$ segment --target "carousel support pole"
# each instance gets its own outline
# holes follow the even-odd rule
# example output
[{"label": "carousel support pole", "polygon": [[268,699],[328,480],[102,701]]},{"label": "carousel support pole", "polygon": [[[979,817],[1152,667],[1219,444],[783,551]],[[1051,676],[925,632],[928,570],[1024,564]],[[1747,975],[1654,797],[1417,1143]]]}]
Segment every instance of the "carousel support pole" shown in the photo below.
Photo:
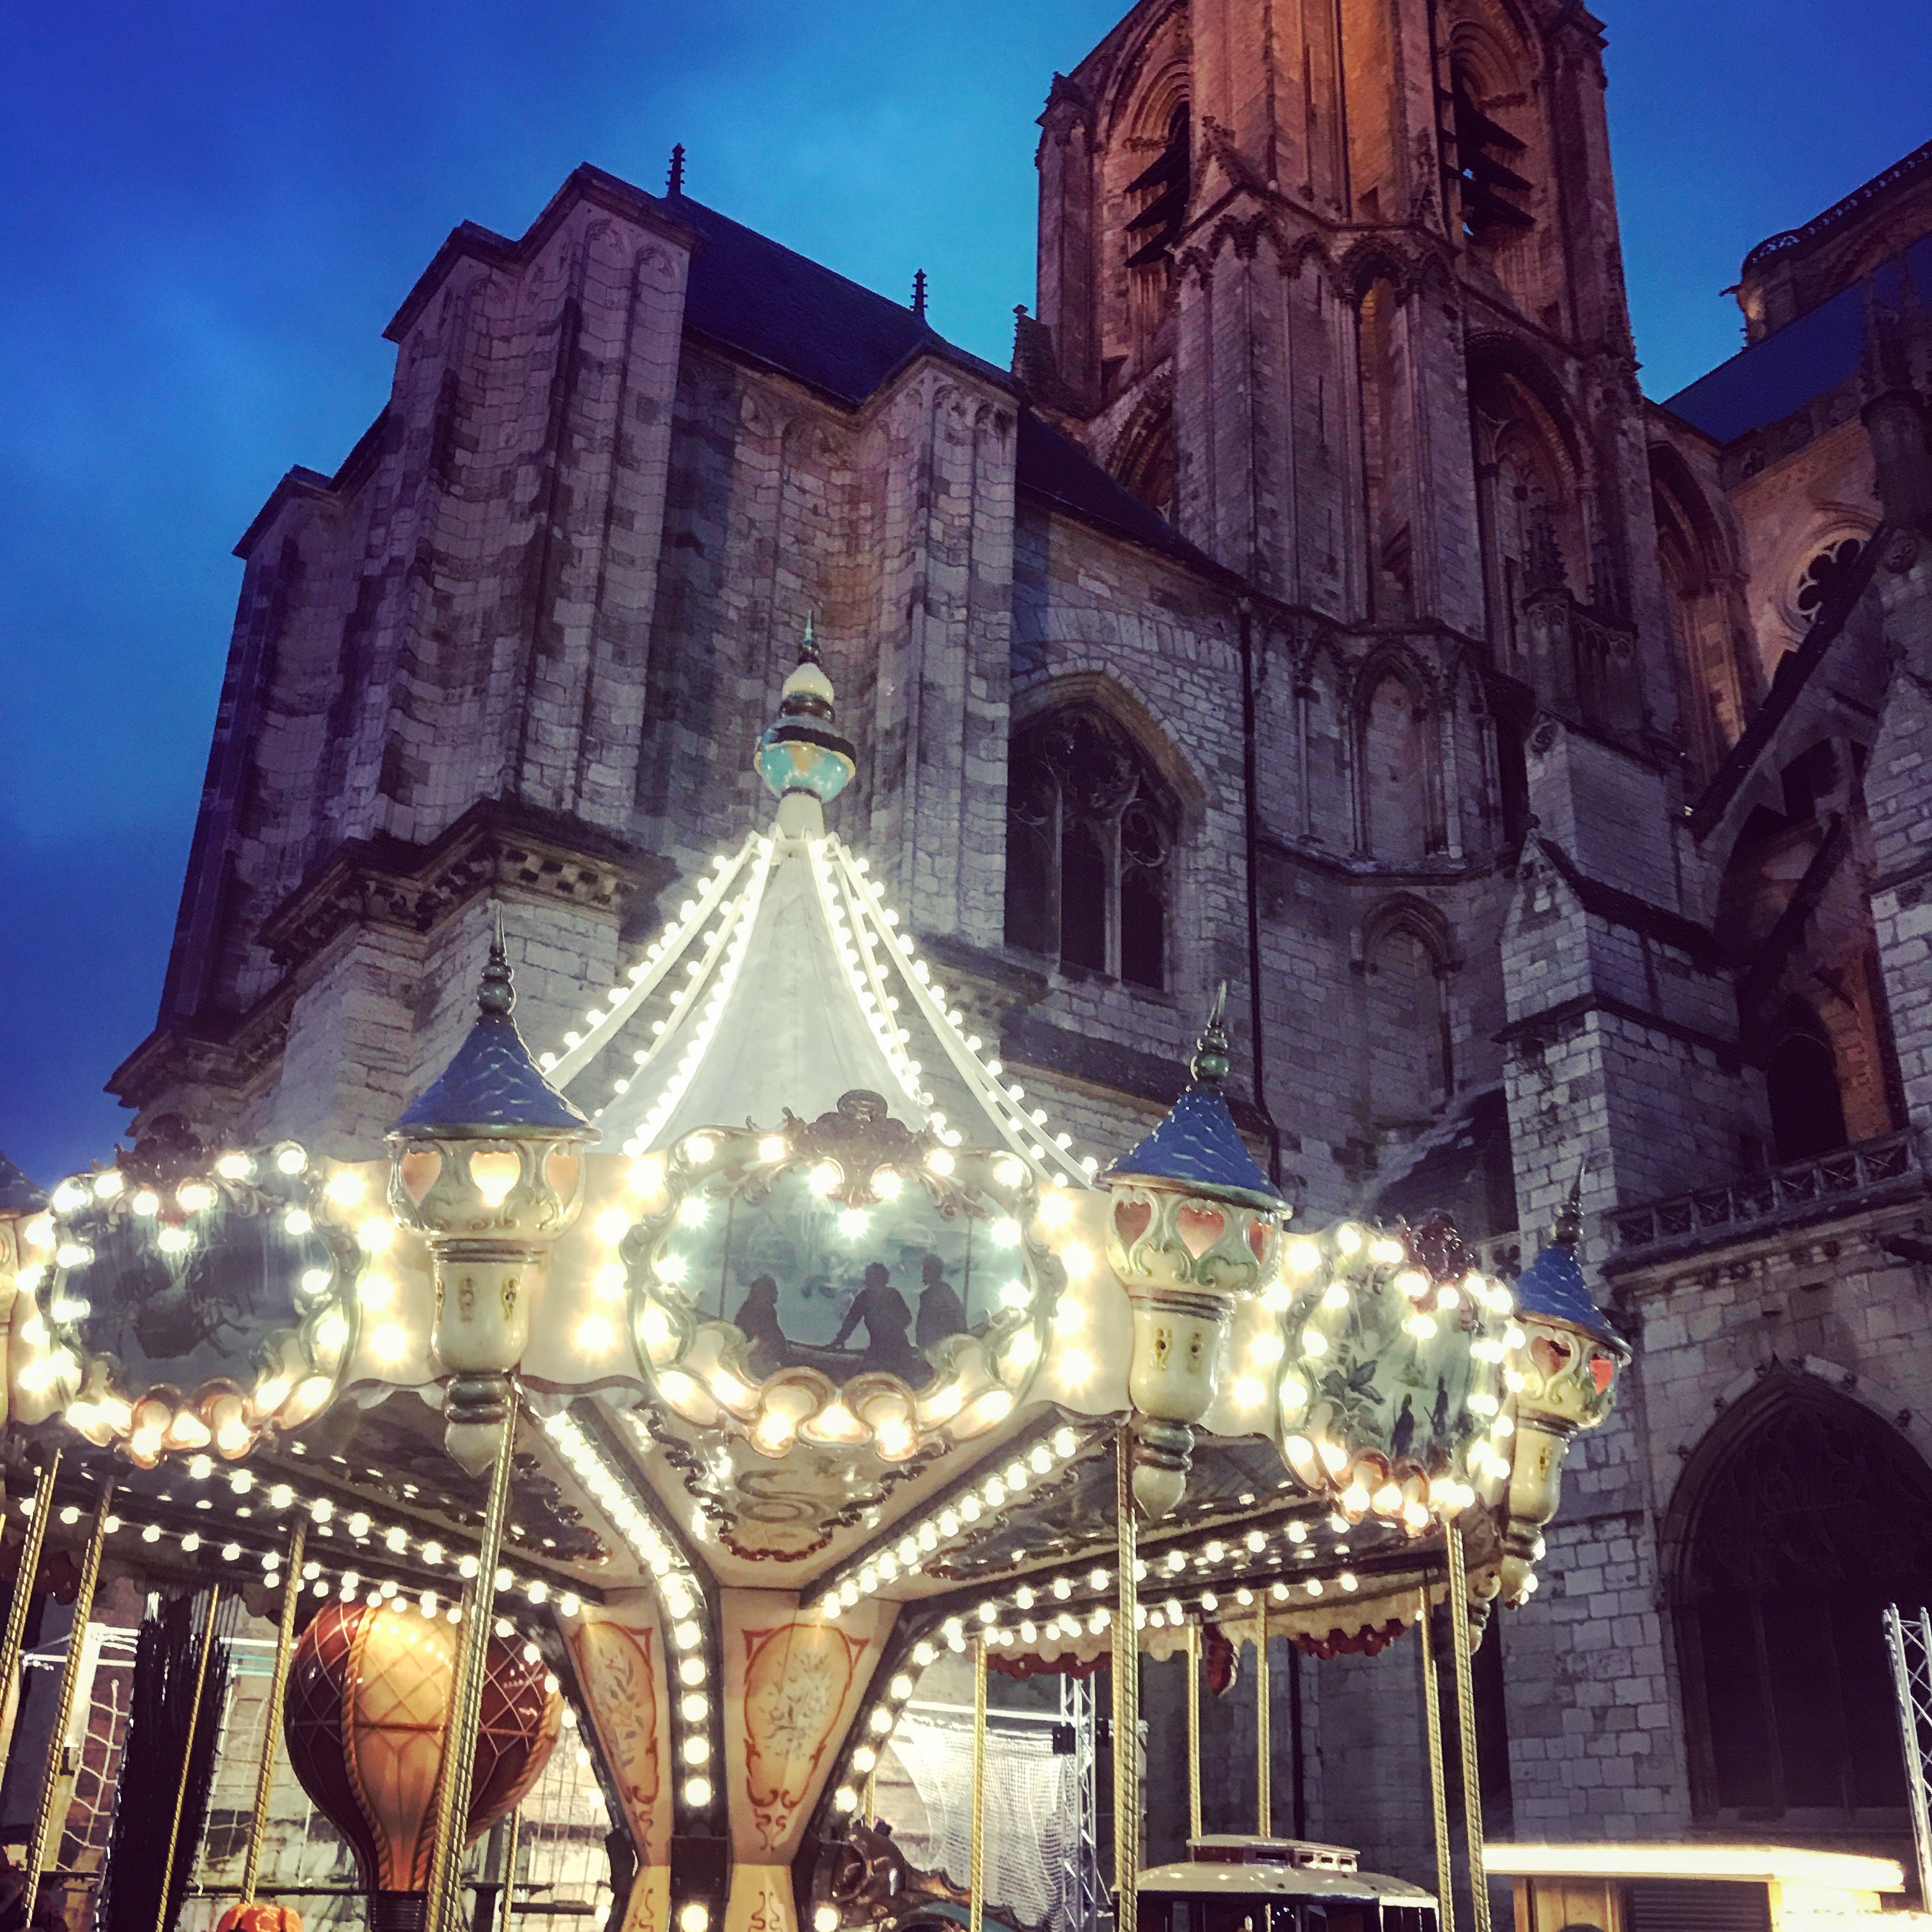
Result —
[{"label": "carousel support pole", "polygon": [[508,1818],[505,1844],[500,1927],[500,1932],[510,1932],[514,1904],[514,1890],[516,1880],[516,1866],[520,1849],[520,1807],[512,1810]]},{"label": "carousel support pole", "polygon": [[1463,1546],[1460,1528],[1452,1526],[1448,1532],[1450,1618],[1454,1662],[1472,1918],[1473,1932],[1490,1932],[1491,1923],[1484,1856],[1481,1798],[1474,1724],[1473,1667]]},{"label": "carousel support pole", "polygon": [[1191,1619],[1188,1624],[1186,1658],[1188,1668],[1186,1722],[1188,1795],[1190,1842],[1203,1836],[1200,1743],[1200,1717],[1201,1625]]},{"label": "carousel support pole", "polygon": [[223,1594],[220,1583],[210,1586],[184,1748],[184,1755],[161,1874],[154,1932],[166,1932],[169,1895],[171,1890],[196,1744],[196,1733],[209,1661],[215,1637],[215,1623]]},{"label": "carousel support pole", "polygon": [[1124,1424],[1116,1437],[1117,1514],[1117,1598],[1112,1640],[1112,1670],[1116,1913],[1116,1932],[1132,1932],[1136,1922],[1137,1877],[1139,1866],[1138,1664],[1136,1532],[1133,1489],[1133,1444],[1131,1431]]},{"label": "carousel support pole", "polygon": [[1418,1627],[1421,1648],[1424,1706],[1437,1875],[1439,1932],[1454,1932],[1452,1861],[1438,1687],[1431,1627],[1431,1609],[1426,1585],[1420,1588]]},{"label": "carousel support pole", "polygon": [[1256,1658],[1257,1787],[1258,1834],[1264,1838],[1272,1836],[1270,1708],[1271,1689],[1268,1649],[1268,1636],[1265,1595],[1258,1603],[1256,1628]]},{"label": "carousel support pole", "polygon": [[987,1643],[983,1634],[974,1640],[974,1694],[971,1769],[969,1932],[982,1932],[985,1884],[985,1766],[987,1715]]},{"label": "carousel support pole", "polygon": [[[26,1624],[52,1504],[55,1484],[62,1457],[61,1448],[55,1446],[40,1472],[32,1499],[13,1588],[4,1637],[0,1639],[0,1721],[4,1721],[8,1700],[18,1689]],[[14,1726],[9,1724],[0,1753],[0,1775],[4,1775]]]},{"label": "carousel support pole", "polygon": [[295,1642],[295,1622],[301,1594],[307,1520],[299,1517],[292,1533],[286,1564],[284,1597],[270,1688],[266,1706],[264,1737],[248,1841],[240,1883],[241,1903],[245,1906],[254,1901],[261,1856],[266,1833],[286,1690]]},{"label": "carousel support pole", "polygon": [[513,1391],[502,1419],[478,1556],[478,1571],[466,1597],[460,1632],[454,1683],[446,1726],[437,1792],[436,1828],[428,1893],[427,1932],[458,1932],[460,1922],[460,1870],[470,1800],[488,1641],[494,1618],[496,1580],[506,1519],[520,1400]]},{"label": "carousel support pole", "polygon": [[[111,1474],[104,1485],[83,1557],[40,1790],[26,1861],[25,1886],[20,1906],[20,1924],[32,1925],[43,1870],[52,1848],[48,1844],[67,1732],[70,1723],[115,1486]],[[51,1504],[52,1473],[59,1456],[57,1450],[43,1474],[34,1519],[43,1526]],[[39,1544],[34,1543],[32,1558],[23,1558],[16,1586],[16,1597],[23,1602],[37,1568]]]}]

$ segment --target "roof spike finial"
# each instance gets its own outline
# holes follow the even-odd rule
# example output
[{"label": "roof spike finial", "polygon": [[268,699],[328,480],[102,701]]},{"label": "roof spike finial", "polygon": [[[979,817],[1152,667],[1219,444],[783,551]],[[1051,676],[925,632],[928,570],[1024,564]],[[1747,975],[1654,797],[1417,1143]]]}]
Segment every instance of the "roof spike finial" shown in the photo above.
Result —
[{"label": "roof spike finial", "polygon": [[915,317],[922,322],[926,319],[928,278],[926,272],[922,268],[916,271],[913,280],[912,310]]},{"label": "roof spike finial", "polygon": [[1582,1220],[1582,1168],[1580,1166],[1567,1197],[1558,1211],[1552,1230],[1552,1245],[1574,1252],[1581,1241]]},{"label": "roof spike finial", "polygon": [[821,662],[821,655],[816,635],[817,609],[815,606],[808,611],[801,642],[798,661],[801,664],[809,663],[817,664]]},{"label": "roof spike finial", "polygon": [[478,1009],[480,1015],[502,1017],[512,1014],[515,1002],[514,977],[508,961],[502,910],[500,905],[495,908],[494,930],[478,994]]},{"label": "roof spike finial", "polygon": [[1228,987],[1224,980],[1219,985],[1204,1028],[1198,1036],[1189,1070],[1194,1088],[1216,1089],[1230,1070],[1228,1042],[1223,1024]]},{"label": "roof spike finial", "polygon": [[670,152],[668,176],[667,194],[674,196],[683,194],[686,159],[686,149],[682,142],[674,144]]}]

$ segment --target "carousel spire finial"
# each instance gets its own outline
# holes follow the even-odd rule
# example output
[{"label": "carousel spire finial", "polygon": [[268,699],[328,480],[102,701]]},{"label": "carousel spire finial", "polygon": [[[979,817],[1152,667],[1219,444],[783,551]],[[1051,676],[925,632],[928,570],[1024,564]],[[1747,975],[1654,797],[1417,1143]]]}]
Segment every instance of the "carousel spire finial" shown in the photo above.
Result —
[{"label": "carousel spire finial", "polygon": [[780,826],[789,836],[816,836],[824,832],[822,806],[844,790],[856,771],[856,752],[850,740],[836,731],[833,686],[823,666],[814,610],[808,614],[796,664],[782,686],[778,719],[760,737],[754,764],[780,803]]},{"label": "carousel spire finial", "polygon": [[1568,1194],[1558,1213],[1552,1228],[1552,1245],[1574,1252],[1580,1242],[1582,1232],[1582,1170],[1580,1167]]},{"label": "carousel spire finial", "polygon": [[508,964],[501,908],[496,910],[494,926],[488,958],[479,986],[477,1003],[480,1016],[506,1018],[512,1012],[515,1002],[514,977]]},{"label": "carousel spire finial", "polygon": [[1220,982],[1204,1025],[1197,1037],[1195,1052],[1189,1064],[1192,1084],[1195,1089],[1217,1089],[1230,1070],[1229,1046],[1223,1024],[1228,986],[1225,980]]}]

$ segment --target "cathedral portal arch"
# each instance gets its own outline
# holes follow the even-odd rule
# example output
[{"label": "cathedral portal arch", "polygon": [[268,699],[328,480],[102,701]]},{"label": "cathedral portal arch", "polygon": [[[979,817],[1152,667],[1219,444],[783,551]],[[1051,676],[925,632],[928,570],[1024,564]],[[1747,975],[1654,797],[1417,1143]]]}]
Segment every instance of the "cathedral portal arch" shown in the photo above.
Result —
[{"label": "cathedral portal arch", "polygon": [[1932,1601],[1932,1470],[1894,1424],[1820,1377],[1780,1365],[1714,1424],[1688,1462],[1663,1526],[1665,1578],[1689,1749],[1693,1812],[1709,1823],[1776,1820],[1793,1830],[1903,1826],[1904,1787],[1888,1676],[1878,1628],[1883,1605]]}]

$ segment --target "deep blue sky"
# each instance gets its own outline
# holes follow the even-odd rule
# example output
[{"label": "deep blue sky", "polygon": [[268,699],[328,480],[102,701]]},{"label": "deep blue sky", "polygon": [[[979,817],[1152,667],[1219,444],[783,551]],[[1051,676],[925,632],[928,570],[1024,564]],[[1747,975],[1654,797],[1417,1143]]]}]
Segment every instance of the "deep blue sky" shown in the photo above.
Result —
[{"label": "deep blue sky", "polygon": [[[109,1149],[123,1119],[100,1082],[147,1032],[158,994],[240,572],[230,549],[280,473],[296,462],[332,470],[382,404],[392,362],[380,330],[449,228],[466,218],[514,235],[582,159],[655,189],[673,141],[687,144],[694,195],[870,285],[896,295],[926,267],[936,327],[1004,363],[1014,303],[1033,299],[1034,125],[1052,71],[1072,65],[1126,0],[701,0],[701,4],[461,4],[70,3],[6,9],[0,85],[0,1145],[44,1181]],[[1809,215],[1931,135],[1932,10],[1921,0],[1602,0],[1610,32],[1611,111],[1627,266],[1647,387],[1665,395],[1735,350],[1737,312],[1719,296],[1750,242]]]}]

